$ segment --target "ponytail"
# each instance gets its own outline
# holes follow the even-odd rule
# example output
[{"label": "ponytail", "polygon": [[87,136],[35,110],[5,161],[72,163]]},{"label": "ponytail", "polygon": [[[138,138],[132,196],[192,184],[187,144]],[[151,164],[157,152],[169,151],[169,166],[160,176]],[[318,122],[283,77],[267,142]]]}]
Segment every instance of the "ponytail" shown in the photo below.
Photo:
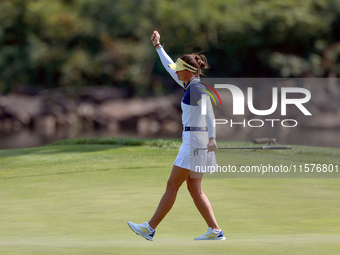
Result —
[{"label": "ponytail", "polygon": [[187,54],[181,57],[182,60],[192,66],[197,68],[196,76],[198,77],[201,75],[203,75],[202,69],[208,69],[209,67],[207,60],[207,58],[200,52],[201,53],[197,53]]}]

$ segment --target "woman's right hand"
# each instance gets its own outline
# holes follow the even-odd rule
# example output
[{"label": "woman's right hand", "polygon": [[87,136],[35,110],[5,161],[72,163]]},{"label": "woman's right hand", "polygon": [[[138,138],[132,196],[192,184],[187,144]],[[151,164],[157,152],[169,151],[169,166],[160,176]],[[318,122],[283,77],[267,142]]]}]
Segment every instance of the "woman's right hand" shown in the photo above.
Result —
[{"label": "woman's right hand", "polygon": [[207,152],[210,152],[218,150],[218,149],[215,138],[214,137],[210,137],[209,140],[209,142],[207,146],[208,150]]},{"label": "woman's right hand", "polygon": [[160,44],[160,35],[158,31],[154,31],[151,37],[151,40],[154,46],[158,44],[159,42]]}]

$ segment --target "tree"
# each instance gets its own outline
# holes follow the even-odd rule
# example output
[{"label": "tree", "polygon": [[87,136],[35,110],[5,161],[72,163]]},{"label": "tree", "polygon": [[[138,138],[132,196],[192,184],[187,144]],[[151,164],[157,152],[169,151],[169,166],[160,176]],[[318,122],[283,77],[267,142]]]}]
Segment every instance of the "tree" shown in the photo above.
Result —
[{"label": "tree", "polygon": [[61,1],[45,0],[14,0],[0,2],[0,89],[4,94],[23,84],[50,88],[62,86],[104,85],[111,84],[115,86],[129,88],[131,95],[155,93],[158,88],[157,77],[169,77],[160,65],[149,38],[154,29],[159,30],[167,51],[175,58],[185,53],[204,51],[211,65],[209,76],[243,77],[316,76],[339,75],[339,51],[340,1],[324,0],[307,0],[303,1],[285,0],[281,1],[271,0],[139,0],[65,0]]}]

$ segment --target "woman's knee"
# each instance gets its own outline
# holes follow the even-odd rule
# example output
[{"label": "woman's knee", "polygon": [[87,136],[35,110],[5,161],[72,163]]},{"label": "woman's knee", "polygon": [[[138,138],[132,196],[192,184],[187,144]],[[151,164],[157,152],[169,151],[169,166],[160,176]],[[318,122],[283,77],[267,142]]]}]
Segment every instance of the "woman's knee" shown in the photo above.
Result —
[{"label": "woman's knee", "polygon": [[178,190],[182,184],[188,177],[190,173],[190,171],[186,169],[181,168],[176,166],[173,166],[172,172],[168,180],[167,184],[166,189],[170,191],[178,191]]},{"label": "woman's knee", "polygon": [[175,191],[176,193],[179,189],[180,185],[175,181],[171,179],[170,178],[167,182],[166,190],[171,191]]},{"label": "woman's knee", "polygon": [[192,197],[200,196],[202,193],[202,191],[200,185],[198,183],[190,182],[192,181],[187,181],[187,188],[189,192]]}]

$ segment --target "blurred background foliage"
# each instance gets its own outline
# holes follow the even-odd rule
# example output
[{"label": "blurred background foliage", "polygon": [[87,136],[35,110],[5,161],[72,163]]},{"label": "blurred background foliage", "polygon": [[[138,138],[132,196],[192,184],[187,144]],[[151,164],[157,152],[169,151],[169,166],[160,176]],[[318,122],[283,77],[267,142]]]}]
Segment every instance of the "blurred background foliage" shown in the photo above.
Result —
[{"label": "blurred background foliage", "polygon": [[[153,95],[167,92],[162,85],[170,79],[160,63],[150,40],[153,30],[158,30],[161,35],[161,42],[166,50],[174,59],[186,53],[204,51],[212,68],[206,73],[211,77],[319,77],[340,76],[340,0],[332,0],[178,0],[0,0],[0,91],[5,94],[13,91],[22,86],[34,86],[38,88],[48,88],[110,85],[122,88],[127,88],[131,96]],[[169,85],[168,90],[174,89]]]}]

